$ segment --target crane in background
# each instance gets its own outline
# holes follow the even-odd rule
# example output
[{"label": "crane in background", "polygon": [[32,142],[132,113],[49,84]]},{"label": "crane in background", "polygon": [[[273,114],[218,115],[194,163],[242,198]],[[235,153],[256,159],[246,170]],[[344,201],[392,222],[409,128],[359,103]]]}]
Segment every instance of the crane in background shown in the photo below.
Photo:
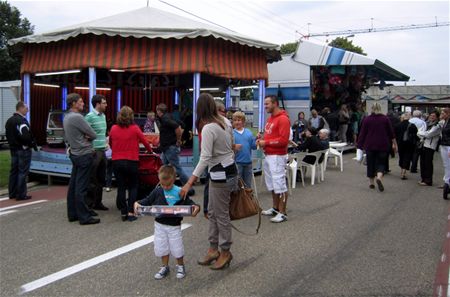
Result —
[{"label": "crane in background", "polygon": [[306,35],[301,34],[306,38],[311,37],[327,36],[338,35],[349,35],[367,33],[383,32],[390,31],[394,31],[407,30],[427,28],[436,27],[449,26],[450,22],[436,22],[435,23],[417,24],[419,25],[414,24],[410,25],[394,26],[389,27],[373,28],[373,22],[371,28],[364,29],[344,30],[338,31],[334,31],[319,33],[309,33]]}]

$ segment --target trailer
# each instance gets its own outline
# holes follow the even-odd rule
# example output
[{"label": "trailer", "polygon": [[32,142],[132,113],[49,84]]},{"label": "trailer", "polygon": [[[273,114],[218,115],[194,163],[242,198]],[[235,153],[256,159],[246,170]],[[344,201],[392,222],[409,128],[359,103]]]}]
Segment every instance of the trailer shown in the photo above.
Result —
[{"label": "trailer", "polygon": [[14,114],[17,102],[18,102],[20,94],[20,90],[21,80],[16,80],[14,81],[8,81],[0,82],[0,146],[7,143],[5,125],[7,120]]}]

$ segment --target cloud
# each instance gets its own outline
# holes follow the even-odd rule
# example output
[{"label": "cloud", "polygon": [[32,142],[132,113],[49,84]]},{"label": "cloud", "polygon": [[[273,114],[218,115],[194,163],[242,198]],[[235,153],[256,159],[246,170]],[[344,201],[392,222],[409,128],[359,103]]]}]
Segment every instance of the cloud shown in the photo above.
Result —
[{"label": "cloud", "polygon": [[[376,1],[334,1],[328,2],[308,1],[219,1],[215,0],[177,1],[167,0],[167,2],[240,33],[257,39],[279,44],[295,41],[301,37],[297,30],[303,34],[310,32],[326,32],[340,30],[350,30],[369,28],[376,28],[415,24],[433,23],[436,15],[441,22],[449,22],[449,1]],[[352,39],[354,44],[362,47],[369,56],[380,60],[415,79],[415,84],[450,84],[449,66],[449,26],[434,28],[362,34],[357,34]],[[32,24],[36,26],[35,31],[39,33],[144,7],[148,1],[142,0],[121,1],[117,0],[65,1],[38,1],[11,1]],[[151,0],[150,6],[188,17],[194,18],[159,1]],[[315,40],[325,41],[328,37],[319,37]],[[329,42],[337,36],[329,36]]]}]

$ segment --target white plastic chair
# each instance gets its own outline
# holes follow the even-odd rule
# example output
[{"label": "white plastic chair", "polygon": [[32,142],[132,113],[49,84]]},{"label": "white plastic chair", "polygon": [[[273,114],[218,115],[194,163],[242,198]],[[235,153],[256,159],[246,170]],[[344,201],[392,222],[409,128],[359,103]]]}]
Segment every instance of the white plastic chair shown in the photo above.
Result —
[{"label": "white plastic chair", "polygon": [[[328,150],[323,150],[309,153],[305,152],[300,152],[293,155],[295,159],[290,163],[290,167],[292,174],[292,182],[293,188],[295,188],[296,182],[297,172],[299,168],[300,170],[301,178],[303,187],[305,186],[304,181],[304,173],[303,169],[309,168],[311,173],[311,185],[315,185],[316,177],[318,182],[323,181],[324,179],[324,165],[325,159],[319,164],[319,160],[322,154],[326,154]],[[307,156],[315,156],[315,163],[311,164],[304,162],[303,158]],[[316,176],[317,173],[317,178]]]},{"label": "white plastic chair", "polygon": [[334,148],[330,147],[329,149],[328,158],[334,158],[335,162],[335,165],[337,168],[338,164],[338,160],[339,158],[340,166],[340,171],[343,172],[343,151],[340,151]]}]

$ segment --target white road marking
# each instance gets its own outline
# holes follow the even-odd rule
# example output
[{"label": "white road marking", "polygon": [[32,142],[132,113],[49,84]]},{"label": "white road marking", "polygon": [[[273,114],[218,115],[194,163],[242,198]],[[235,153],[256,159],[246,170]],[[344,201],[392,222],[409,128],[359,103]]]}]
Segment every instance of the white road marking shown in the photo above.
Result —
[{"label": "white road marking", "polygon": [[[154,240],[154,235],[137,241],[104,254],[80,263],[47,276],[23,285],[21,287],[21,294],[29,292],[42,287],[76,273],[121,255],[148,244],[152,243]],[[188,228],[192,226],[191,224],[182,224],[181,229],[183,230]]]},{"label": "white road marking", "polygon": [[4,201],[9,200],[11,199],[8,197],[4,197],[6,198],[0,198],[0,201]]},{"label": "white road marking", "polygon": [[17,212],[17,210],[10,210],[8,211],[0,212],[0,216],[12,213]]},{"label": "white road marking", "polygon": [[6,210],[18,208],[35,204],[45,202],[48,200],[38,200],[36,201],[25,203],[14,205],[2,208],[0,208],[0,212],[2,212]]}]

